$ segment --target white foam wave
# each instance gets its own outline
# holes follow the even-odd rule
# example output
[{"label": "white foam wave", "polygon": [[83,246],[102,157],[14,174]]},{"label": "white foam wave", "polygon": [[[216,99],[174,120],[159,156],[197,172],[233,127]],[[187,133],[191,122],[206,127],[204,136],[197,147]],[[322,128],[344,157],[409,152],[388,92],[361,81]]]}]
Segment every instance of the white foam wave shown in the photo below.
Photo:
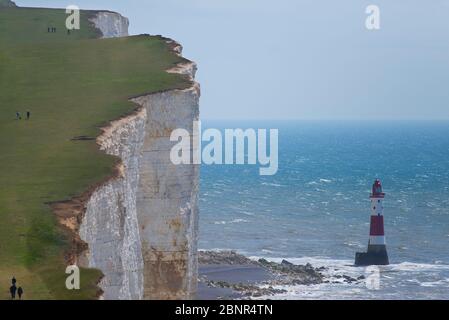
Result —
[{"label": "white foam wave", "polygon": [[282,187],[282,185],[280,184],[274,183],[270,183],[265,182],[261,183],[261,185],[268,186],[278,187]]},{"label": "white foam wave", "polygon": [[417,271],[417,272],[422,271],[441,271],[448,270],[449,272],[449,265],[445,264],[433,264],[419,263],[407,262],[403,262],[401,263],[388,265],[390,266],[387,267],[393,271],[406,271],[410,272]]},{"label": "white foam wave", "polygon": [[422,282],[418,284],[421,286],[426,287],[431,287],[448,286],[449,284],[449,278],[445,278],[447,279],[443,279],[438,281]]},{"label": "white foam wave", "polygon": [[227,221],[223,221],[225,220],[219,221],[215,221],[214,224],[219,225],[231,224],[236,223],[245,223],[250,221],[243,219],[233,219],[235,220]]}]

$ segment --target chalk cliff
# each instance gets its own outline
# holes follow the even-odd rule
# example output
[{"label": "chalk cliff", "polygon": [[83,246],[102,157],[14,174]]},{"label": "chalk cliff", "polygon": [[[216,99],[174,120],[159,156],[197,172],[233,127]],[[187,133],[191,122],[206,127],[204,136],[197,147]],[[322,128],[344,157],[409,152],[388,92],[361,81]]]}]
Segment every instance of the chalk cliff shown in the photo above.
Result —
[{"label": "chalk cliff", "polygon": [[102,35],[102,38],[106,38],[121,37],[128,36],[129,20],[118,13],[106,11],[98,11],[100,12],[95,12],[94,16],[89,20],[94,24],[97,29],[101,31]]},{"label": "chalk cliff", "polygon": [[[121,160],[115,176],[94,190],[85,204],[85,211],[79,229],[80,238],[88,245],[78,256],[78,265],[101,269],[104,275],[99,285],[103,292],[102,299],[170,299],[191,298],[195,295],[197,283],[198,194],[199,165],[173,165],[170,160],[170,149],[177,142],[169,142],[172,129],[183,128],[193,133],[193,122],[199,119],[199,85],[193,81],[197,67],[192,61],[167,71],[187,74],[192,81],[192,86],[184,90],[173,90],[135,97],[131,99],[136,105],[136,111],[132,114],[111,122],[97,139],[100,149],[109,154],[117,156]],[[105,37],[128,35],[128,20],[115,13],[100,12],[92,20]],[[176,53],[181,54],[182,47],[170,39],[165,41]]]}]

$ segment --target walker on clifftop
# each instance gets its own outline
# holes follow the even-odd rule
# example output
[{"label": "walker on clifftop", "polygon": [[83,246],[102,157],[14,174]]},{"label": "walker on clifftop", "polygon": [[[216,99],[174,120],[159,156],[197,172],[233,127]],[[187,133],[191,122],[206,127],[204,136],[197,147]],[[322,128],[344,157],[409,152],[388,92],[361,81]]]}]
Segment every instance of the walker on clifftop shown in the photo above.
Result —
[{"label": "walker on clifftop", "polygon": [[382,190],[382,186],[380,180],[376,179],[372,187],[372,192],[370,196],[372,213],[371,212],[370,233],[367,252],[357,252],[355,258],[355,265],[359,266],[376,265],[389,265],[389,260],[386,248],[384,230],[383,207],[382,202],[385,196]]}]

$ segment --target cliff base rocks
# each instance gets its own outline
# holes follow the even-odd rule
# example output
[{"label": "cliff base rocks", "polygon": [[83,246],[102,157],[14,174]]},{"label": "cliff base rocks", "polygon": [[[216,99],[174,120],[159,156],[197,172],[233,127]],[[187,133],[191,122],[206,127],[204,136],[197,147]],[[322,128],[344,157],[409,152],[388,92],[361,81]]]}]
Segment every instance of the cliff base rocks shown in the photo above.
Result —
[{"label": "cliff base rocks", "polygon": [[310,264],[304,265],[295,265],[285,260],[280,263],[270,262],[264,259],[252,260],[233,251],[199,251],[199,258],[200,272],[199,283],[198,298],[203,299],[246,299],[285,293],[287,290],[275,288],[277,286],[305,284],[303,285],[318,284],[325,281],[320,269],[313,268]]},{"label": "cliff base rocks", "polygon": [[315,285],[324,283],[337,284],[345,283],[350,284],[361,284],[365,279],[364,275],[354,277],[344,274],[336,274],[329,276],[328,268],[324,267],[315,267],[310,264],[301,265],[297,265],[285,260],[278,263],[263,259],[253,260],[246,257],[233,251],[200,251],[198,256],[199,262],[199,285],[197,298],[202,299],[255,299],[261,297],[268,297],[278,295],[287,294],[287,286],[306,285]]}]

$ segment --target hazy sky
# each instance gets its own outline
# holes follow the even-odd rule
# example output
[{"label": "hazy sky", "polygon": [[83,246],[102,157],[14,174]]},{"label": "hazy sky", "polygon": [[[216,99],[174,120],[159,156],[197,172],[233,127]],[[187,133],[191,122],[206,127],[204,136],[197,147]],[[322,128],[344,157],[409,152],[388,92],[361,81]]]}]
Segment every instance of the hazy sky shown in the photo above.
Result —
[{"label": "hazy sky", "polygon": [[[362,119],[385,118],[449,119],[449,0],[203,0],[18,0],[18,4],[24,6],[64,7],[75,3],[83,9],[108,9],[119,12],[130,18],[130,33],[135,34],[143,33],[160,34],[174,38],[183,44],[185,56],[199,64],[198,78],[202,86],[201,114],[203,119],[337,119],[348,118]],[[379,5],[381,12],[381,30],[369,31],[365,28],[366,8],[369,4]]]}]

